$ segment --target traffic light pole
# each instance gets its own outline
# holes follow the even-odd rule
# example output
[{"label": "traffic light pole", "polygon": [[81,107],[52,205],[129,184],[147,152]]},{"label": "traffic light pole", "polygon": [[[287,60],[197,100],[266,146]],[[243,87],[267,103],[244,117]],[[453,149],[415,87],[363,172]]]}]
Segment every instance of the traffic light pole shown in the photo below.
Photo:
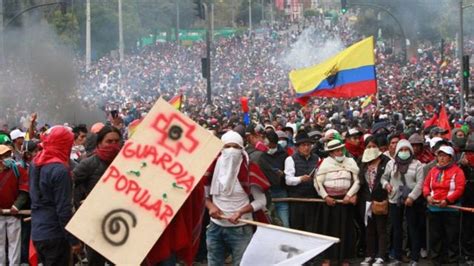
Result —
[{"label": "traffic light pole", "polygon": [[464,119],[464,93],[465,95],[464,88],[464,79],[463,74],[464,76],[463,67],[463,56],[464,54],[463,47],[464,49],[463,40],[463,0],[459,0],[460,22],[460,30],[458,43],[458,47],[459,53],[458,53],[460,68],[460,109],[461,119]]},{"label": "traffic light pole", "polygon": [[204,8],[205,16],[205,17],[207,21],[206,40],[206,46],[207,52],[206,50],[207,56],[207,62],[206,66],[207,70],[206,72],[207,76],[206,78],[207,80],[207,104],[210,105],[212,104],[212,100],[211,98],[212,94],[211,83],[211,29],[212,25],[211,20],[209,16],[209,11],[208,7],[206,3],[202,3]]}]

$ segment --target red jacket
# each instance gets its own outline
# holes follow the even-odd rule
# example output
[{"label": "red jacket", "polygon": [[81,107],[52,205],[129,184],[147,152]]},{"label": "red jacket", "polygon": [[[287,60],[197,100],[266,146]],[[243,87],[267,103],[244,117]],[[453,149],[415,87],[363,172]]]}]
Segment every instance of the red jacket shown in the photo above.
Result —
[{"label": "red jacket", "polygon": [[425,197],[430,196],[435,200],[441,201],[446,199],[448,203],[453,203],[457,201],[463,194],[465,186],[465,179],[464,172],[455,164],[446,169],[442,170],[435,166],[429,171],[424,181],[423,194]]},{"label": "red jacket", "polygon": [[17,178],[12,169],[5,169],[0,175],[0,209],[10,209],[17,199],[20,191],[29,192],[28,181],[28,174],[25,169],[19,166],[18,168],[19,172],[19,176]]}]

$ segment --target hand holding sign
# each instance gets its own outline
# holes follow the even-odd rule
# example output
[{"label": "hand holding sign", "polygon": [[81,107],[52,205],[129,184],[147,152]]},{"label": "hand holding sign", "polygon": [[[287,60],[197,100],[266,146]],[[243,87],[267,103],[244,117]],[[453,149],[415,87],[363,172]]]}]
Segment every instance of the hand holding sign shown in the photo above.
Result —
[{"label": "hand holding sign", "polygon": [[221,149],[222,142],[176,110],[161,98],[150,111],[146,118],[139,124],[134,135],[124,145],[120,153],[110,166],[66,227],[69,231],[115,264],[139,265],[164,231],[201,178],[209,165]]}]

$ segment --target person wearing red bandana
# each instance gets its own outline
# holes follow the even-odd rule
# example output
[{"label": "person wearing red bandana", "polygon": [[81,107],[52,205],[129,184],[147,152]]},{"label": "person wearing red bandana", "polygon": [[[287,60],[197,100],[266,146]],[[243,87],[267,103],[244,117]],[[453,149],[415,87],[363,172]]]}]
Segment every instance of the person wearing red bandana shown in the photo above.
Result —
[{"label": "person wearing red bandana", "polygon": [[74,139],[74,136],[70,129],[62,126],[56,126],[48,130],[42,137],[42,145],[43,149],[34,158],[29,170],[30,181],[31,215],[32,230],[31,231],[31,238],[37,251],[40,262],[44,265],[68,265],[70,260],[71,252],[78,254],[82,249],[79,241],[64,229],[72,216],[72,179],[70,173],[69,159]]},{"label": "person wearing red bandana", "polygon": [[350,129],[349,129],[346,135],[345,146],[346,149],[353,158],[357,161],[361,159],[364,152],[364,145],[361,141],[362,131],[361,133],[358,129],[352,128]]},{"label": "person wearing red bandana", "polygon": [[[117,128],[109,126],[104,126],[97,134],[97,139],[95,153],[91,156],[81,161],[73,170],[73,175],[75,187],[74,196],[74,201],[77,208],[81,203],[89,194],[115,158],[119,153],[121,148],[122,136],[120,132]],[[107,261],[104,257],[91,248],[86,245],[87,254],[87,258],[90,265],[104,265]]]}]

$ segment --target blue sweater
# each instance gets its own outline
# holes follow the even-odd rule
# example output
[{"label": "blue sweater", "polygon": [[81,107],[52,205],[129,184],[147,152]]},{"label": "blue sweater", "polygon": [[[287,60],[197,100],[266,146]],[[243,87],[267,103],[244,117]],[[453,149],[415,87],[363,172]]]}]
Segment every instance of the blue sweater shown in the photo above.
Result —
[{"label": "blue sweater", "polygon": [[63,238],[67,239],[71,245],[79,244],[78,240],[65,230],[66,225],[73,215],[72,196],[72,180],[69,170],[63,165],[59,163],[51,163],[38,168],[33,163],[30,168],[30,186],[31,208],[32,212],[31,217],[31,223],[32,227],[31,236],[33,241],[38,241]]}]

